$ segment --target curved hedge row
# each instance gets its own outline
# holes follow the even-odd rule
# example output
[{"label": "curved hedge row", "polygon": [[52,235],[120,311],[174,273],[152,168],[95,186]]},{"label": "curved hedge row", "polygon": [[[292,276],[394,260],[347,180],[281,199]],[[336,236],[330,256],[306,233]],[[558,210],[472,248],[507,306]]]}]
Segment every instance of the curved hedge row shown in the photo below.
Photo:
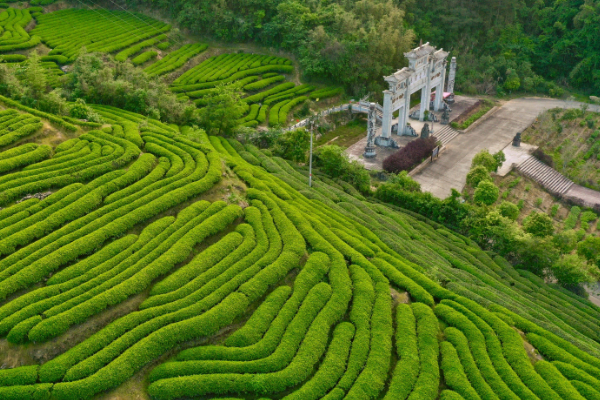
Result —
[{"label": "curved hedge row", "polygon": [[455,348],[450,342],[444,341],[440,345],[442,359],[441,366],[446,384],[452,389],[462,396],[466,400],[481,400],[480,397],[471,385],[464,371]]},{"label": "curved hedge row", "polygon": [[158,61],[145,68],[144,71],[148,73],[151,76],[161,75],[177,69],[184,65],[188,60],[206,50],[208,46],[204,44],[186,44],[179,49],[170,53]]},{"label": "curved hedge row", "polygon": [[[0,13],[0,28],[2,28],[2,34],[0,37],[0,51],[9,51],[27,49],[36,45],[40,42],[39,36],[31,36],[24,29],[33,18],[30,13],[31,9],[17,9],[9,8]],[[8,55],[4,57],[5,61],[12,62],[17,61],[18,55]]]},{"label": "curved hedge row", "polygon": [[143,49],[154,45],[168,38],[166,34],[162,34],[152,38],[136,44],[128,48],[121,51],[115,56],[115,60],[120,61],[124,61],[131,56],[137,53]]},{"label": "curved hedge row", "polygon": [[244,90],[253,91],[259,90],[264,88],[272,84],[280,81],[285,80],[285,77],[280,75],[276,75],[276,76],[260,80],[256,82],[248,84],[244,86],[243,87]]},{"label": "curved hedge row", "polygon": [[[28,165],[41,161],[50,157],[52,153],[51,147],[46,145],[42,146],[33,145],[33,150],[20,154],[11,157],[4,154],[5,153],[0,153],[0,173],[4,173]],[[24,145],[11,150],[17,150],[26,146],[31,150],[31,146],[27,145]]]},{"label": "curved hedge row", "polygon": [[225,342],[225,346],[236,347],[243,347],[251,345],[259,341],[267,330],[291,294],[291,288],[287,286],[282,286],[277,289],[270,295],[266,299],[252,315],[243,327],[239,329],[227,338]]},{"label": "curved hedge row", "polygon": [[140,65],[144,63],[145,63],[151,59],[156,58],[158,54],[156,51],[146,51],[135,57],[131,60],[134,65]]},{"label": "curved hedge row", "polygon": [[[47,45],[53,49],[49,55],[61,55],[68,58],[69,62],[73,62],[80,52],[81,48],[85,47],[88,52],[104,52],[109,53],[129,48],[134,45],[169,31],[171,26],[152,19],[143,15],[126,11],[111,11],[103,9],[93,10],[71,8],[43,14],[37,17],[38,24],[32,29],[31,33],[38,36]],[[69,26],[68,30],[64,30],[64,26]]]},{"label": "curved hedge row", "polygon": [[388,391],[383,399],[388,400],[394,399],[401,400],[405,400],[412,391],[420,372],[419,355],[417,342],[416,321],[412,309],[408,304],[399,304],[396,310],[396,343],[397,355],[399,359],[396,365]]}]

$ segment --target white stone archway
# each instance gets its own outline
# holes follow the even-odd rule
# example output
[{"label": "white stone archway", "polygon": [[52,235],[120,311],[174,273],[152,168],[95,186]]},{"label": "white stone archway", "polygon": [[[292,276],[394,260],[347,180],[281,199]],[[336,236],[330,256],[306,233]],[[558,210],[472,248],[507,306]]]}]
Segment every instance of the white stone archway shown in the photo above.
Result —
[{"label": "white stone archway", "polygon": [[385,146],[387,141],[391,141],[392,121],[393,112],[399,111],[398,124],[398,135],[412,134],[412,130],[407,128],[410,108],[410,95],[421,90],[421,104],[419,118],[423,122],[425,111],[429,109],[432,89],[435,89],[435,98],[433,102],[434,111],[439,111],[442,105],[446,74],[447,57],[449,53],[442,49],[437,50],[427,42],[404,55],[410,61],[408,66],[385,78],[389,85],[389,90],[384,90],[384,99],[382,123],[382,130],[379,142]]}]

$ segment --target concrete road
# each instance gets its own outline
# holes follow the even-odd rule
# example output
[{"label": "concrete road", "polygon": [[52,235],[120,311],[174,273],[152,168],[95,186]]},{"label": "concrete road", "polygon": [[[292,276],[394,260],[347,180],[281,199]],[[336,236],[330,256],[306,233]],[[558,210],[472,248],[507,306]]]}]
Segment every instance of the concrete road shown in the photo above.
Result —
[{"label": "concrete road", "polygon": [[[558,107],[565,108],[578,108],[582,103],[543,98],[522,98],[509,101],[479,123],[466,133],[461,134],[449,143],[446,150],[437,161],[427,167],[412,177],[420,183],[423,191],[430,192],[437,197],[444,198],[449,196],[453,187],[461,192],[466,182],[466,176],[470,168],[473,157],[481,150],[487,149],[492,153],[498,152],[510,143],[517,132],[521,132],[531,125],[539,114],[549,109]],[[600,112],[600,106],[590,104],[589,111]]]}]

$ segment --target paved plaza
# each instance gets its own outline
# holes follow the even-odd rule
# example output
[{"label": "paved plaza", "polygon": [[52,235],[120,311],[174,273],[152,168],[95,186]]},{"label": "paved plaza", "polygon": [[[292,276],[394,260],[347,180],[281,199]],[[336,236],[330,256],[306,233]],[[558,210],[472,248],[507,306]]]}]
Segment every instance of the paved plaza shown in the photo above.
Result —
[{"label": "paved plaza", "polygon": [[[449,196],[453,187],[461,192],[466,183],[466,175],[470,169],[472,158],[480,151],[487,148],[492,154],[503,149],[512,142],[513,138],[517,132],[521,132],[531,125],[539,114],[549,109],[557,107],[578,108],[581,103],[544,98],[521,98],[508,101],[492,114],[487,116],[476,126],[464,133],[459,135],[447,145],[447,148],[442,157],[413,176],[421,185],[423,191],[428,191],[440,198],[445,198]],[[600,106],[589,105],[589,111],[600,112]]]}]

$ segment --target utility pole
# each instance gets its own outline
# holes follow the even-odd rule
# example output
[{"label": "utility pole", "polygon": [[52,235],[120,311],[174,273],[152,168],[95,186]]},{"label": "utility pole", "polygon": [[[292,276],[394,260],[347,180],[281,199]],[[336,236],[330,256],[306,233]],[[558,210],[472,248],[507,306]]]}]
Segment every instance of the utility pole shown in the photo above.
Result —
[{"label": "utility pole", "polygon": [[309,167],[309,187],[312,187],[312,164],[313,144],[313,134],[314,120],[311,116],[309,123],[310,123],[310,146]]}]

